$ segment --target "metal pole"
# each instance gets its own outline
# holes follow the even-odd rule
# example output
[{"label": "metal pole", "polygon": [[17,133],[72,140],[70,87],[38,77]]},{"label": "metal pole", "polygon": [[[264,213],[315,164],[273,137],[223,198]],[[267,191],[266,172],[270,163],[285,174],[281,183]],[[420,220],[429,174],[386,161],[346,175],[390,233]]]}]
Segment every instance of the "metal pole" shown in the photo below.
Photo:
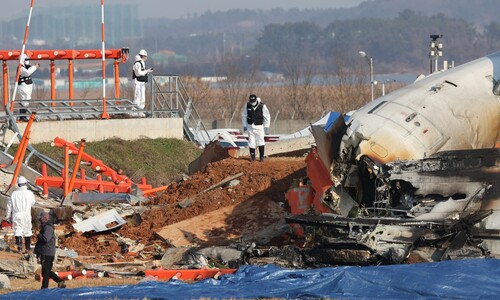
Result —
[{"label": "metal pole", "polygon": [[[120,99],[120,88],[119,69],[119,64],[118,59],[115,59],[114,62],[114,70],[115,88],[115,97],[116,99]],[[118,103],[116,104],[119,104],[119,101],[117,101]]]},{"label": "metal pole", "polygon": [[19,57],[19,62],[17,70],[15,83],[10,105],[10,110],[13,111],[15,98],[17,91],[18,85],[18,81],[20,76],[21,66],[21,59],[25,51],[25,48],[29,31],[30,22],[32,14],[32,12],[34,4],[34,0],[31,0],[30,9],[26,26],[23,42],[21,53]]},{"label": "metal pole", "polygon": [[371,101],[375,100],[374,99],[374,82],[373,65],[373,60],[370,56],[369,60],[370,70],[371,92]]},{"label": "metal pole", "polygon": [[[436,51],[434,62],[434,72],[437,72],[439,70],[439,66],[438,63],[439,59],[438,50],[437,50]],[[437,48],[436,46],[436,50]]]},{"label": "metal pole", "polygon": [[[50,71],[51,89],[51,100],[55,100],[56,99],[55,80],[55,61],[52,59],[50,62]],[[52,101],[51,106],[55,106],[55,102],[53,102]]]},{"label": "metal pole", "polygon": [[106,54],[105,49],[105,38],[104,17],[104,0],[101,0],[101,25],[102,47],[102,56],[102,83],[103,105],[103,111],[101,117],[102,118],[109,118],[109,116],[106,110],[106,88],[105,84],[106,78],[106,65],[105,58]]},{"label": "metal pole", "polygon": [[9,94],[8,87],[9,89],[8,76],[8,65],[6,60],[3,60],[3,92],[4,102],[4,106],[7,107],[9,100]]},{"label": "metal pole", "polygon": [[[73,84],[74,72],[73,61],[74,60],[70,59],[68,61],[68,90],[69,100],[74,99],[74,91]],[[70,106],[73,106],[73,102],[70,102]]]}]

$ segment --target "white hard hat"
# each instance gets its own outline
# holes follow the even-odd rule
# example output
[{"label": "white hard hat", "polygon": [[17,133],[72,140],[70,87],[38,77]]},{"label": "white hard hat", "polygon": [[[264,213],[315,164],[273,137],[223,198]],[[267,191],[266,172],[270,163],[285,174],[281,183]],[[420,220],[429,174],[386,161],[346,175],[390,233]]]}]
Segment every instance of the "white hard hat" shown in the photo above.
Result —
[{"label": "white hard hat", "polygon": [[27,183],[27,179],[23,176],[19,176],[17,182],[18,185],[25,184]]},{"label": "white hard hat", "polygon": [[138,54],[142,56],[147,56],[147,51],[143,49],[141,49]]},{"label": "white hard hat", "polygon": [[136,55],[134,58],[134,59],[136,62],[141,60],[141,56],[140,55]]},{"label": "white hard hat", "polygon": [[20,58],[21,62],[22,63],[23,63],[27,60],[29,60],[29,57],[25,54],[23,53]]}]

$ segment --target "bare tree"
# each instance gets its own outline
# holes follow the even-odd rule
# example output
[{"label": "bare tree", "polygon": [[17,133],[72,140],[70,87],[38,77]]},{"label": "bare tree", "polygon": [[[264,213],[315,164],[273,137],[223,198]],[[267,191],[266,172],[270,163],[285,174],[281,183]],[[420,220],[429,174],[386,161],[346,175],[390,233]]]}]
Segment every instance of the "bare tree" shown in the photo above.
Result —
[{"label": "bare tree", "polygon": [[242,60],[238,57],[225,54],[217,65],[217,74],[224,78],[224,79],[219,82],[219,85],[222,96],[219,103],[219,107],[223,107],[227,112],[226,116],[230,119],[231,124],[232,120],[238,117],[241,112],[243,105],[246,101],[249,93],[254,93],[253,90],[256,84],[256,80],[257,60],[250,58],[252,57],[244,56]]},{"label": "bare tree", "polygon": [[286,98],[286,103],[294,114],[297,114],[298,118],[302,119],[306,119],[310,118],[311,108],[310,104],[312,97],[312,86],[314,75],[314,71],[311,57],[286,56],[283,61],[287,74],[286,79],[286,83],[283,87],[283,93]]}]

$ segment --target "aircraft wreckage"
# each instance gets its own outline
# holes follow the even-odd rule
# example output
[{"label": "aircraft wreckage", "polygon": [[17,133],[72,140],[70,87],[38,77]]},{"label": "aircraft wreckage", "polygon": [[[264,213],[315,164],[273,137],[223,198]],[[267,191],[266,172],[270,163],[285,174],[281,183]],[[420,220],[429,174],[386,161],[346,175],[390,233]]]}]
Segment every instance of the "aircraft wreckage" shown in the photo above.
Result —
[{"label": "aircraft wreckage", "polygon": [[500,111],[500,52],[454,68],[428,75],[407,86],[375,100],[347,116],[338,114],[325,126],[311,126],[317,147],[306,157],[308,177],[303,179],[300,185],[290,190],[287,195],[292,214],[287,219],[298,234],[308,239],[312,247],[301,250],[303,263],[319,264],[323,262],[363,264],[400,263],[414,253],[427,262],[459,258],[500,256],[500,151],[499,147]]}]

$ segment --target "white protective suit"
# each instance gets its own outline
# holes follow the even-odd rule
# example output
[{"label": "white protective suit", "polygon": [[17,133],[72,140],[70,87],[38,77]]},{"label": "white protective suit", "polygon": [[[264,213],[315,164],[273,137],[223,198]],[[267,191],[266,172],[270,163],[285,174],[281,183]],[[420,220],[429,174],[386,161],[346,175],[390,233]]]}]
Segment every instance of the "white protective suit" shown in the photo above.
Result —
[{"label": "white protective suit", "polygon": [[[137,106],[141,109],[145,109],[145,89],[146,83],[140,81],[136,78],[134,80],[135,85],[134,102],[134,104]],[[137,57],[141,58],[139,57],[141,56],[136,56],[136,60],[133,66],[133,71],[136,77],[144,76],[145,76],[151,72],[151,69],[146,69],[145,66],[145,62],[141,59],[137,60]]]},{"label": "white protective suit", "polygon": [[10,220],[11,217],[14,231],[14,236],[32,237],[32,225],[31,210],[32,206],[36,203],[34,194],[25,186],[21,186],[16,189],[12,194],[7,203],[6,216],[7,220]]},{"label": "white protective suit", "polygon": [[[269,128],[270,124],[270,114],[267,106],[263,103],[263,115],[264,119],[262,125],[248,124],[247,119],[248,114],[247,111],[247,103],[245,103],[242,113],[242,121],[243,127],[247,128],[248,132],[248,144],[249,148],[255,148],[259,146],[264,146],[265,144],[264,135],[265,137],[265,128]],[[256,104],[253,107],[254,111],[261,103],[261,99],[257,98]]]},{"label": "white protective suit", "polygon": [[[20,82],[18,89],[21,100],[31,100],[33,85],[22,82],[21,84]],[[32,75],[37,69],[37,65],[33,65],[28,68],[27,69],[25,65],[29,65],[29,60],[24,60],[21,67],[20,72],[20,77],[28,77]],[[20,104],[24,107],[30,106],[28,101],[21,101]]]}]

